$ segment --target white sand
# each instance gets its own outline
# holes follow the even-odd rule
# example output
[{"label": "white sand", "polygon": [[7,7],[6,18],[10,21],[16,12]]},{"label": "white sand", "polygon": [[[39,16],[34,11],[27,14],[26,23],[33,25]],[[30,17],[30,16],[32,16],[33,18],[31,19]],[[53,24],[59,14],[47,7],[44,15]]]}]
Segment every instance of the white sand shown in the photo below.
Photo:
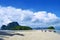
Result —
[{"label": "white sand", "polygon": [[11,36],[3,39],[8,40],[60,40],[60,34],[59,34],[52,32],[43,32],[40,30],[37,30],[33,31],[19,31],[21,32],[18,31],[14,33],[19,33],[24,35],[25,36],[17,35]]}]

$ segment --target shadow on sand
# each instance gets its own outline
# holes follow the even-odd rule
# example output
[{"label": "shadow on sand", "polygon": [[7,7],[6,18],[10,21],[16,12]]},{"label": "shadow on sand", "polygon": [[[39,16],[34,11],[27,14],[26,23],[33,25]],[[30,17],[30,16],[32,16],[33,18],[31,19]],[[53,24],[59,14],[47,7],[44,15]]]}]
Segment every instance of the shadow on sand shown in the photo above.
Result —
[{"label": "shadow on sand", "polygon": [[0,40],[5,40],[1,38],[0,38]]},{"label": "shadow on sand", "polygon": [[0,31],[0,35],[8,36],[12,36],[17,35],[24,36],[24,34],[16,33],[13,34],[5,32]]},{"label": "shadow on sand", "polygon": [[[1,31],[0,32],[0,37],[1,35],[6,36],[14,36],[15,35],[24,36],[24,34],[17,33],[13,33],[13,34]],[[0,38],[0,40],[5,40],[2,38]]]}]

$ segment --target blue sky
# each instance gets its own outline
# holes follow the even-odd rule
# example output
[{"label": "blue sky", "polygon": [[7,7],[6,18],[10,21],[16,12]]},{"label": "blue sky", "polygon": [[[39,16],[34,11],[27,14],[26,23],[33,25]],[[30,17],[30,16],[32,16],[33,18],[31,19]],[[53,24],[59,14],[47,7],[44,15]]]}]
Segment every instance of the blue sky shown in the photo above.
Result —
[{"label": "blue sky", "polygon": [[60,15],[60,0],[0,0],[0,5],[5,6],[12,6],[17,8],[28,9],[35,11],[41,11],[39,10],[43,11],[46,11],[55,13],[56,15],[60,17],[59,13]]},{"label": "blue sky", "polygon": [[[60,20],[59,22],[60,18],[60,14],[59,16],[60,12],[60,0],[0,0],[0,12],[1,10],[0,15],[0,25],[6,24],[10,23],[8,22],[16,21],[21,25],[35,26],[39,26],[37,27],[41,26],[46,26],[44,27],[52,25],[54,26],[58,26],[56,25],[60,26],[59,23],[60,25]],[[6,17],[3,17],[4,16]],[[6,23],[6,21],[7,21],[7,22]],[[42,25],[42,24],[43,24],[44,25]]]}]

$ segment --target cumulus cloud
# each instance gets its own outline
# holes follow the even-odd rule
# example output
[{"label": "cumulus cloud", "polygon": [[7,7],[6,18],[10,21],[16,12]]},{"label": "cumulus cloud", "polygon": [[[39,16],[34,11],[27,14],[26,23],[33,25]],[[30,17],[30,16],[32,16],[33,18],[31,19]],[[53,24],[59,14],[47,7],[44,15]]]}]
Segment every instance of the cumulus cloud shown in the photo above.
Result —
[{"label": "cumulus cloud", "polygon": [[[26,10],[18,9],[14,7],[8,6],[9,7],[4,7],[0,6],[0,25],[6,24],[4,25],[6,25],[11,22],[16,21],[17,22],[21,25],[31,26],[32,28],[32,26],[35,27],[35,26],[38,27],[36,26],[43,27],[41,26],[45,27],[51,25],[56,26],[56,25],[60,24],[60,20],[59,22],[60,18],[56,16],[56,14],[50,12],[44,11],[32,12],[34,11]],[[59,25],[59,26],[60,26],[60,25]]]}]

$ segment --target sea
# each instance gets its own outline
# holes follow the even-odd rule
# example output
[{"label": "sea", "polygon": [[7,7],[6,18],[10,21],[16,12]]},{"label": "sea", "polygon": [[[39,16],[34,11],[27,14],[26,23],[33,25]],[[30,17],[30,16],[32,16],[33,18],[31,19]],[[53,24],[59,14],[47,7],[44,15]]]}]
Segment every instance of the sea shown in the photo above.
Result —
[{"label": "sea", "polygon": [[60,30],[56,30],[55,29],[56,33],[60,34]]},{"label": "sea", "polygon": [[[17,31],[24,32],[22,31],[27,31],[25,30],[0,30],[0,32],[3,31],[1,32],[13,33]],[[56,31],[56,33],[60,34],[60,30],[57,29],[53,31]],[[40,30],[41,30],[41,29],[40,28]],[[44,30],[45,30],[45,29],[44,28]]]}]

